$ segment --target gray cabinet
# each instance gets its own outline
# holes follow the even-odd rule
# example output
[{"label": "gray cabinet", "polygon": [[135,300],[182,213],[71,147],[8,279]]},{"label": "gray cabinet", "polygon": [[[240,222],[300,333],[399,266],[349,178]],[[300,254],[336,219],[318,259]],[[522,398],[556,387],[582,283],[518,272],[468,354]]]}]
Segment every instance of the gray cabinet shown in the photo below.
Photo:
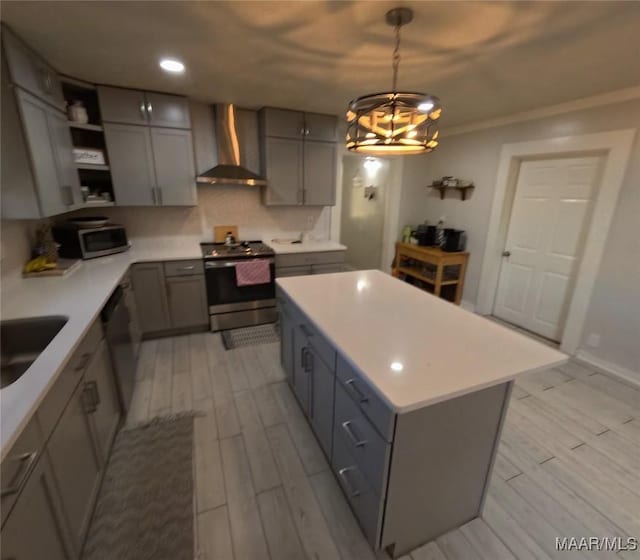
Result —
[{"label": "gray cabinet", "polygon": [[208,315],[204,276],[202,275],[193,275],[189,276],[180,276],[170,277],[166,279],[170,315],[172,328],[180,329],[207,325],[209,317]]},{"label": "gray cabinet", "polygon": [[149,122],[152,126],[176,128],[191,129],[191,121],[187,97],[149,92],[145,93],[147,105],[147,109],[149,116]]},{"label": "gray cabinet", "polygon": [[112,443],[119,425],[121,412],[111,361],[105,339],[102,340],[87,367],[84,380],[84,395],[86,409],[88,413],[96,444],[99,450],[102,464],[106,465]]},{"label": "gray cabinet", "polygon": [[311,338],[305,358],[309,374],[309,399],[308,416],[311,425],[325,454],[330,458],[332,447],[334,408],[334,391],[335,379],[333,370],[324,362],[319,353],[312,345]]},{"label": "gray cabinet", "polygon": [[114,190],[117,204],[123,206],[144,206],[161,205],[172,206],[185,205],[192,206],[197,204],[197,198],[193,149],[191,131],[186,130],[106,123],[104,128]]},{"label": "gray cabinet", "polygon": [[197,195],[194,174],[194,158],[191,131],[166,128],[160,128],[152,127],[150,130],[157,189],[159,200],[157,204],[168,206],[178,206],[182,205],[193,206],[197,204]]},{"label": "gray cabinet", "polygon": [[303,146],[302,141],[284,138],[266,137],[264,141],[264,155],[266,174],[269,184],[264,190],[263,201],[264,205],[301,205],[304,200],[303,175]]},{"label": "gray cabinet", "polygon": [[69,525],[72,541],[77,551],[81,549],[99,487],[101,468],[101,461],[87,413],[87,404],[85,386],[81,383],[76,389],[47,445],[47,451],[51,461],[53,474],[59,488],[61,500]]},{"label": "gray cabinet", "polygon": [[46,452],[39,460],[20,494],[20,498],[2,529],[1,551],[3,560],[67,560],[76,556],[66,528],[66,522]]},{"label": "gray cabinet", "polygon": [[186,98],[180,96],[107,86],[98,86],[98,92],[101,115],[104,122],[108,122],[139,125],[147,125],[171,128],[191,129],[191,123],[188,102]]},{"label": "gray cabinet", "polygon": [[304,140],[304,204],[316,206],[335,206],[336,160],[336,145],[332,143]]},{"label": "gray cabinet", "polygon": [[116,203],[123,206],[149,206],[156,204],[156,181],[150,131],[147,127],[119,124],[104,124],[104,130],[110,165],[112,180]]},{"label": "gray cabinet", "polygon": [[60,80],[55,70],[43,59],[31,49],[9,29],[2,26],[2,39],[5,55],[7,59],[11,80],[15,84],[56,108],[63,110],[65,103]]},{"label": "gray cabinet", "polygon": [[307,357],[308,350],[306,337],[300,324],[296,324],[293,333],[293,391],[304,413],[308,415],[309,405],[308,399],[309,397],[309,363]]},{"label": "gray cabinet", "polygon": [[131,270],[131,279],[135,297],[141,333],[150,333],[168,330],[171,324],[166,293],[164,272],[162,263],[134,264]]},{"label": "gray cabinet", "polygon": [[142,333],[154,335],[171,330],[190,330],[204,328],[208,323],[209,318],[202,260],[186,261],[181,261],[135,264],[131,270],[131,280]]},{"label": "gray cabinet", "polygon": [[299,112],[281,109],[266,108],[261,110],[262,160],[263,172],[269,182],[263,193],[263,204],[268,205],[293,205],[326,206],[335,204],[337,132],[337,117],[330,115]]},{"label": "gray cabinet", "polygon": [[103,122],[109,122],[142,125],[146,125],[149,121],[146,108],[145,92],[137,90],[120,88],[99,85],[97,89],[101,115]]},{"label": "gray cabinet", "polygon": [[337,251],[329,251],[302,253],[280,254],[276,254],[276,277],[299,276],[313,274],[319,274],[335,272],[340,272],[344,270],[345,250],[339,250]]},{"label": "gray cabinet", "polygon": [[73,161],[71,137],[64,114],[38,98],[18,88],[12,90],[3,83],[2,151],[3,215],[8,218],[35,218],[46,217],[70,211],[80,206],[82,202],[78,175]]},{"label": "gray cabinet", "polygon": [[280,329],[281,343],[280,356],[281,364],[290,385],[293,386],[293,376],[294,366],[293,362],[294,356],[294,323],[291,315],[286,308],[281,306],[279,319],[280,321]]}]

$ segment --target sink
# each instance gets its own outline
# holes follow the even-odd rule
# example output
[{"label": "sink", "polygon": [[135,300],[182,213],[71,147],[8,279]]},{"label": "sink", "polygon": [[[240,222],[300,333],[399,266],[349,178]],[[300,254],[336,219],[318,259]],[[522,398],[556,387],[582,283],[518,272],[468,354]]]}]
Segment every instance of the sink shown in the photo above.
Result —
[{"label": "sink", "polygon": [[21,377],[67,322],[69,318],[62,316],[45,316],[32,318],[0,321],[0,389],[11,384]]}]

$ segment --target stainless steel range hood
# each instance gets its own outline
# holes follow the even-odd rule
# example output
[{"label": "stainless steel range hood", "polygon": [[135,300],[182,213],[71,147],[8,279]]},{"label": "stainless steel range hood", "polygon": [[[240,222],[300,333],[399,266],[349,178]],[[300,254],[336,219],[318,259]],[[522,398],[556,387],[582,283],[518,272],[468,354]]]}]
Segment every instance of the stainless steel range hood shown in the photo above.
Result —
[{"label": "stainless steel range hood", "polygon": [[218,160],[218,165],[198,175],[196,179],[198,183],[229,185],[258,186],[266,185],[267,181],[262,177],[246,168],[241,160],[241,154],[243,154],[237,129],[237,116],[233,104],[215,104],[214,109],[214,121]]}]

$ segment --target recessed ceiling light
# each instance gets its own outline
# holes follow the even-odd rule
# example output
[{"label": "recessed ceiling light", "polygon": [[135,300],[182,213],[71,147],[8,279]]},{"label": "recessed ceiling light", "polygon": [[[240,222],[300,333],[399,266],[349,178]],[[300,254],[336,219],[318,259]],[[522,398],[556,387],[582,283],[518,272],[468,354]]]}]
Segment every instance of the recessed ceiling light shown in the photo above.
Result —
[{"label": "recessed ceiling light", "polygon": [[393,371],[398,372],[402,371],[404,367],[402,363],[395,361],[397,362],[392,362],[390,365],[390,367]]},{"label": "recessed ceiling light", "polygon": [[160,62],[160,67],[164,70],[168,72],[175,73],[180,73],[184,72],[185,68],[184,64],[178,60],[172,59],[162,59]]}]

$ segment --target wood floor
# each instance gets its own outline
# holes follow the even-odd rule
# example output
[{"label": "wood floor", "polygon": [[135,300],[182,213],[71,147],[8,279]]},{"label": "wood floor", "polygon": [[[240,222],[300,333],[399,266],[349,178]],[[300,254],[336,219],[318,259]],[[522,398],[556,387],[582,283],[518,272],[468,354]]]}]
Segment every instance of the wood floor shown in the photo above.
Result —
[{"label": "wood floor", "polygon": [[[224,351],[219,334],[203,333],[143,342],[135,392],[127,423],[131,425],[157,415],[196,409],[204,413],[195,419],[195,491],[197,559],[206,560],[362,560],[386,558],[386,553],[374,554],[366,543],[322,453],[287,386],[279,362],[279,348],[277,343]],[[623,537],[640,535],[640,391],[605,375],[572,362],[566,366],[521,379],[515,387],[483,516],[416,550],[402,560],[477,560],[573,558],[639,559],[640,552],[558,552],[555,546],[555,537]]]}]

